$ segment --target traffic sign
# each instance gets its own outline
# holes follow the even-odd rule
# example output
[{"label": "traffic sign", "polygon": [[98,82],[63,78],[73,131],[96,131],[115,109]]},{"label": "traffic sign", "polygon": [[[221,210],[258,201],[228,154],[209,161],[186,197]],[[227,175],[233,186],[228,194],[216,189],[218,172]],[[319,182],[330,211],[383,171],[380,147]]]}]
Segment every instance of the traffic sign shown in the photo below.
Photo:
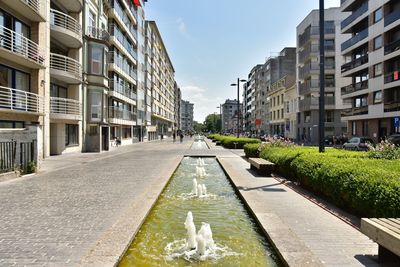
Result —
[{"label": "traffic sign", "polygon": [[394,126],[395,128],[399,128],[400,126],[400,117],[394,117]]}]

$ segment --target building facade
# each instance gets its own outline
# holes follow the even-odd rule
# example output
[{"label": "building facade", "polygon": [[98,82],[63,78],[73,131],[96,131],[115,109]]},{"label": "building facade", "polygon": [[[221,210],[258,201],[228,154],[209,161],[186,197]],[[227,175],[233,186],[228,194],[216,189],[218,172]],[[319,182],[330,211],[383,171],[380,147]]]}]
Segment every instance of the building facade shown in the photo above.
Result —
[{"label": "building facade", "polygon": [[235,98],[234,100],[227,99],[221,106],[222,110],[221,113],[222,118],[221,119],[222,129],[221,129],[223,133],[232,134],[233,134],[237,133],[238,127],[238,114],[239,116],[239,130],[242,131],[243,127],[242,110],[242,105],[243,104],[239,103],[239,112],[238,109],[238,102]]},{"label": "building facade", "polygon": [[194,104],[189,102],[190,101],[181,100],[181,104],[180,109],[181,110],[180,117],[181,120],[180,125],[181,126],[180,130],[184,132],[190,132],[194,130],[193,126],[194,126],[193,122],[194,118]]},{"label": "building facade", "polygon": [[[309,14],[297,27],[297,78],[298,92],[300,96],[297,135],[299,141],[314,144],[318,144],[319,136],[319,81],[320,77],[319,54],[319,10],[313,10]],[[347,132],[346,123],[341,120],[341,112],[346,106],[342,101],[340,88],[348,82],[348,79],[342,78],[340,66],[342,65],[343,60],[340,54],[340,45],[346,36],[341,34],[340,27],[341,20],[345,18],[345,14],[340,12],[340,8],[330,8],[325,10],[325,38],[324,42],[325,50],[325,136],[341,135]]]},{"label": "building facade", "polygon": [[292,85],[288,84],[285,86],[284,97],[284,112],[285,126],[285,130],[284,137],[294,141],[298,141],[297,138],[297,115],[299,111],[298,109],[299,97],[297,93],[297,87],[295,81],[294,79]]},{"label": "building facade", "polygon": [[341,52],[346,62],[341,66],[342,76],[351,79],[341,90],[343,101],[349,104],[349,108],[343,110],[342,117],[347,123],[349,136],[367,136],[372,138],[377,142],[391,134],[400,132],[400,127],[394,122],[400,118],[400,81],[399,77],[400,59],[400,1],[388,1],[349,0],[341,2],[341,10],[345,17],[341,24],[341,33],[350,35],[341,45]]}]

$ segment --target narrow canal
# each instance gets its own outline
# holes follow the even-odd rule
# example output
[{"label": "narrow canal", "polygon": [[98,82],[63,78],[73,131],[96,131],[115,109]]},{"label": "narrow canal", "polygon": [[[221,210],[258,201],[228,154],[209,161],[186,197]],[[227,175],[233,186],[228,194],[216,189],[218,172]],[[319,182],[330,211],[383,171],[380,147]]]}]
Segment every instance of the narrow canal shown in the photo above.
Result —
[{"label": "narrow canal", "polygon": [[[120,262],[119,266],[194,266],[281,266],[277,257],[263,235],[259,234],[257,226],[244,207],[215,158],[199,158],[185,157],[139,231],[133,242]],[[192,212],[195,226],[198,232],[203,222],[210,224],[215,247],[206,257],[194,257],[195,250],[183,252],[187,239],[187,231],[184,224],[189,210]],[[192,192],[194,177],[198,183],[206,186],[207,193],[199,197]],[[203,171],[199,170],[203,167]]]}]

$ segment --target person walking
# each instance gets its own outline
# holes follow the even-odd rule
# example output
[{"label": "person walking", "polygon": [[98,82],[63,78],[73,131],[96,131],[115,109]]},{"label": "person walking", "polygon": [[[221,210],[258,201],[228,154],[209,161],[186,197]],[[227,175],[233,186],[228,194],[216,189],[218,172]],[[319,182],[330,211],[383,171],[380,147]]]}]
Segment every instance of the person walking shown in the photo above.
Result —
[{"label": "person walking", "polygon": [[184,137],[183,133],[180,133],[180,143],[184,142],[183,141],[183,137]]},{"label": "person walking", "polygon": [[177,141],[176,140],[176,134],[174,130],[173,135],[173,142]]}]

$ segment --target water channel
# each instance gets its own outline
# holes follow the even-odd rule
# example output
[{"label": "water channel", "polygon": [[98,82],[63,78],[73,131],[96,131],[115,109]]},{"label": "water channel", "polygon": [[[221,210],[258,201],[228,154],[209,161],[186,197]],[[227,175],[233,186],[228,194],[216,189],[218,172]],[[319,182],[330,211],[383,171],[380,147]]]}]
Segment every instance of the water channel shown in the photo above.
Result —
[{"label": "water channel", "polygon": [[[120,267],[133,266],[139,266],[144,267],[149,266],[281,266],[276,255],[266,239],[259,231],[255,222],[244,207],[228,180],[223,170],[214,157],[203,158],[185,157],[166,187],[119,264]],[[210,224],[212,232],[213,248],[204,255],[200,257],[195,250],[185,249],[188,239],[188,232],[184,224],[190,210],[197,233],[204,222]],[[194,180],[206,188],[206,194],[198,196],[194,193]]]}]

